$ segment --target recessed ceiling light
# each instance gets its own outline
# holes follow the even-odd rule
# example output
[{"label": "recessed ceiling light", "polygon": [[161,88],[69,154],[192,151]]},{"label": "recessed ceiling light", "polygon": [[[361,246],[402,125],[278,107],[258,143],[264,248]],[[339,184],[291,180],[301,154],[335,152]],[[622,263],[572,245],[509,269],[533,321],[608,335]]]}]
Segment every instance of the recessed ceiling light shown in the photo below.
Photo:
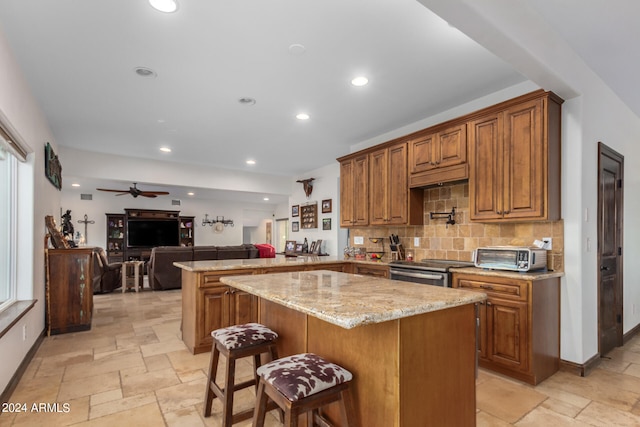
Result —
[{"label": "recessed ceiling light", "polygon": [[147,78],[153,78],[157,77],[157,73],[153,70],[149,68],[145,67],[137,67],[135,68],[134,69],[135,73],[139,76]]},{"label": "recessed ceiling light", "polygon": [[268,197],[264,197],[263,200],[265,201],[269,201],[269,198]]},{"label": "recessed ceiling light", "polygon": [[149,0],[150,5],[157,10],[163,12],[167,13],[171,13],[176,11],[178,7],[176,0]]},{"label": "recessed ceiling light", "polygon": [[300,120],[307,120],[311,117],[308,114],[304,113],[300,113],[296,115],[296,118]]},{"label": "recessed ceiling light", "polygon": [[160,151],[167,153],[171,152],[172,150],[170,148],[166,147],[162,147],[161,146]]},{"label": "recessed ceiling light", "polygon": [[298,56],[303,54],[306,52],[306,48],[304,45],[300,44],[291,44],[288,49],[291,55]]},{"label": "recessed ceiling light", "polygon": [[189,192],[187,194],[190,196],[192,196],[196,193],[192,192]]},{"label": "recessed ceiling light", "polygon": [[367,84],[368,83],[368,79],[366,77],[362,76],[359,76],[352,79],[351,84],[355,86],[363,86]]},{"label": "recessed ceiling light", "polygon": [[248,165],[255,165],[256,163],[256,161],[254,160],[250,160],[252,159],[246,161],[247,166]]},{"label": "recessed ceiling light", "polygon": [[80,184],[76,183],[74,183],[73,182],[72,187],[80,187]]},{"label": "recessed ceiling light", "polygon": [[238,100],[239,103],[245,105],[255,105],[256,101],[254,98],[247,97],[243,97]]}]

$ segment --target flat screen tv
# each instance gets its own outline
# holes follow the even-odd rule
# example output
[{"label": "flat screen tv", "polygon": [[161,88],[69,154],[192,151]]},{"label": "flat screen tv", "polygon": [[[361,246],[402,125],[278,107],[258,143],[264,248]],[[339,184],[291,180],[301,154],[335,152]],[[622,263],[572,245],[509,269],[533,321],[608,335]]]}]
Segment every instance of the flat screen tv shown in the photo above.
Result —
[{"label": "flat screen tv", "polygon": [[179,246],[179,221],[176,219],[156,219],[152,220],[136,219],[130,219],[127,223],[127,247],[145,247],[168,246]]}]

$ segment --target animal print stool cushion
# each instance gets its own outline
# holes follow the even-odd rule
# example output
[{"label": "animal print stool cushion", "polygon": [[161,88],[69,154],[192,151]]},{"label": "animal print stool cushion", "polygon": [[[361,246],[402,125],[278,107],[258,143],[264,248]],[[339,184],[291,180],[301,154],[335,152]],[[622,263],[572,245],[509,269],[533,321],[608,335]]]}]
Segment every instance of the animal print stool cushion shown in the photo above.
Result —
[{"label": "animal print stool cushion", "polygon": [[342,367],[327,361],[321,357],[312,353],[305,353],[278,359],[262,366],[257,369],[257,373],[281,393],[289,400],[293,402],[340,384],[347,382],[352,379],[352,374]]},{"label": "animal print stool cushion", "polygon": [[278,336],[275,332],[263,325],[256,323],[248,323],[241,325],[237,325],[215,330],[211,332],[212,337],[223,345],[226,349],[231,350],[248,347],[266,342],[275,340]]}]

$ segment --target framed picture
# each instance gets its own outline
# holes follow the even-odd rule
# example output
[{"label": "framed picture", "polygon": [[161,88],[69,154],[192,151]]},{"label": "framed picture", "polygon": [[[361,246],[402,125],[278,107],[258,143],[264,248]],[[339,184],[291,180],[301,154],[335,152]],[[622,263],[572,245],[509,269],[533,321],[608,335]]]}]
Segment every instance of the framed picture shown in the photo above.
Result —
[{"label": "framed picture", "polygon": [[292,211],[291,216],[294,217],[298,217],[299,215],[299,205],[293,205],[292,207]]},{"label": "framed picture", "polygon": [[331,218],[323,218],[322,222],[323,226],[323,230],[331,230]]},{"label": "framed picture", "polygon": [[309,253],[314,253],[316,245],[316,241],[313,241],[310,246],[309,251]]},{"label": "framed picture", "polygon": [[299,230],[299,223],[298,221],[294,221],[293,223],[292,221],[292,232],[298,232]]},{"label": "framed picture", "polygon": [[292,240],[287,240],[285,244],[285,253],[288,253],[295,252],[296,246],[296,241]]},{"label": "framed picture", "polygon": [[59,190],[61,190],[62,180],[62,169],[61,164],[58,157],[53,150],[49,142],[47,142],[45,146],[45,175],[48,180]]},{"label": "framed picture", "polygon": [[332,199],[324,199],[326,200],[322,200],[322,213],[331,213],[332,211]]},{"label": "framed picture", "polygon": [[303,243],[297,243],[296,246],[296,250],[294,251],[301,253],[302,253],[303,249]]},{"label": "framed picture", "polygon": [[314,248],[313,253],[319,255],[321,254],[321,248],[322,240],[320,239],[315,242],[316,244]]}]

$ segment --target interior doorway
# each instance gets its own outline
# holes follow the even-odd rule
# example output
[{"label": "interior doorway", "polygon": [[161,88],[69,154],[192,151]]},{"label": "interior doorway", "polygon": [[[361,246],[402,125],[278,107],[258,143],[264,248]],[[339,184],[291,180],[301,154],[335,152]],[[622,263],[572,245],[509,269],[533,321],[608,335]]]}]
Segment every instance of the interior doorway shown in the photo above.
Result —
[{"label": "interior doorway", "polygon": [[285,250],[285,246],[286,240],[288,240],[289,220],[288,218],[282,218],[280,219],[276,219],[275,224],[274,237],[274,245],[276,253],[283,253]]},{"label": "interior doorway", "polygon": [[598,165],[598,250],[597,258],[598,266],[598,329],[599,335],[598,346],[599,353],[602,357],[615,347],[623,345],[623,264],[622,251],[623,221],[623,181],[624,157],[601,142],[597,145],[599,150]]}]

